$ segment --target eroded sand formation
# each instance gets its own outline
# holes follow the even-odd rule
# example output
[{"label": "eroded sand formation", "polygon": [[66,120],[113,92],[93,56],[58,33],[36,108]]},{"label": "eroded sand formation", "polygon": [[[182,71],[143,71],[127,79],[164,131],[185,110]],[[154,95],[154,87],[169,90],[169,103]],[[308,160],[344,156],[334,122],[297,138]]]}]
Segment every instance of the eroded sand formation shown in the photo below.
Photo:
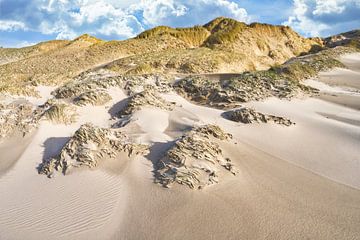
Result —
[{"label": "eroded sand formation", "polygon": [[148,146],[144,145],[131,143],[127,136],[117,130],[97,127],[91,124],[85,124],[80,127],[66,145],[62,149],[59,155],[45,161],[39,165],[38,169],[39,173],[52,177],[55,171],[59,171],[66,175],[70,169],[85,166],[92,168],[97,166],[101,160],[107,157],[110,158],[114,158],[119,152],[123,152],[127,153],[129,157],[138,154],[146,154],[148,151]]},{"label": "eroded sand formation", "polygon": [[164,158],[159,161],[158,168],[155,172],[156,181],[166,187],[169,187],[175,183],[185,185],[191,188],[200,189],[206,186],[219,182],[219,176],[222,175],[224,170],[236,175],[236,171],[229,158],[224,157],[220,142],[222,141],[226,141],[232,138],[231,134],[226,133],[219,127],[215,125],[206,125],[204,126],[196,127],[176,141],[174,145],[166,154]]},{"label": "eroded sand formation", "polygon": [[156,91],[155,89],[151,88],[147,88],[147,89],[141,92],[135,94],[129,98],[126,104],[126,105],[119,113],[120,116],[127,115],[129,115],[141,109],[141,107],[149,106],[154,107],[165,110],[169,110],[170,111],[174,109],[175,103],[165,101]]},{"label": "eroded sand formation", "polygon": [[264,114],[256,111],[252,108],[242,107],[241,108],[228,111],[223,113],[223,116],[228,119],[232,121],[239,122],[247,124],[252,123],[262,123],[273,122],[281,125],[290,126],[296,123],[294,123],[289,119],[282,117],[271,115]]},{"label": "eroded sand formation", "polygon": [[159,74],[137,75],[123,75],[117,74],[107,70],[99,70],[95,71],[84,72],[72,80],[74,81],[69,82],[55,90],[53,94],[56,98],[73,99],[79,98],[83,94],[90,92],[96,93],[97,92],[105,91],[111,87],[118,87],[122,88],[126,91],[128,95],[132,95],[141,91],[149,87],[152,87],[156,89],[160,92],[167,92],[171,90],[170,83],[171,77]]},{"label": "eroded sand formation", "polygon": [[194,76],[190,76],[180,80],[174,84],[174,89],[180,94],[190,100],[200,104],[223,109],[235,108],[244,102],[261,100],[272,97],[291,99],[299,95],[313,95],[318,93],[318,90],[308,86],[303,85],[302,80],[316,77],[319,72],[328,70],[337,67],[344,67],[344,65],[336,59],[341,55],[354,52],[355,49],[344,47],[336,47],[338,48],[323,50],[314,54],[310,54],[300,57],[294,58],[281,65],[273,67],[265,71],[244,72],[225,79],[218,80],[214,80],[205,75]]}]

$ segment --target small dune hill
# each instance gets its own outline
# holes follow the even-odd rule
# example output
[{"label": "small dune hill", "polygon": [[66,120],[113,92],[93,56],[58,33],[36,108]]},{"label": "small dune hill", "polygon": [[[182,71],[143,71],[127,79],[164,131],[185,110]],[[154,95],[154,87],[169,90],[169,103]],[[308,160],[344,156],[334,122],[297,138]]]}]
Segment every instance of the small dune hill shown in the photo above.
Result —
[{"label": "small dune hill", "polygon": [[94,44],[105,42],[102,40],[87,34],[84,34],[80,36],[71,41],[67,44],[67,47],[71,46],[72,47],[88,47]]},{"label": "small dune hill", "polygon": [[348,46],[355,47],[358,49],[360,49],[360,29],[356,29],[358,30],[355,30],[343,33],[325,38],[324,41],[327,47],[344,46]]}]

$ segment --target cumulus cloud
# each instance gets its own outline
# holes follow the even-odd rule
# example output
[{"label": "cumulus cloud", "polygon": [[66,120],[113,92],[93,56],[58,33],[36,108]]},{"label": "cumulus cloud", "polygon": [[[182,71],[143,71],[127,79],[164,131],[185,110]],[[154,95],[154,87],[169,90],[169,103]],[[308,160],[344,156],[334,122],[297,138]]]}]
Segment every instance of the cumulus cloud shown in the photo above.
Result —
[{"label": "cumulus cloud", "polygon": [[338,1],[340,0],[317,0],[316,3],[315,9],[313,12],[314,15],[332,14],[337,14],[342,13],[345,9],[346,8],[344,5],[345,1],[344,0]]},{"label": "cumulus cloud", "polygon": [[87,32],[95,35],[108,36],[119,38],[125,38],[132,37],[145,29],[158,25],[168,25],[176,27],[190,26],[197,24],[202,24],[216,17],[221,16],[231,17],[241,21],[249,22],[250,20],[246,10],[239,5],[235,0],[199,0],[195,1],[179,0],[125,0],[121,1],[115,0],[34,0],[30,1],[26,0],[1,0],[0,17],[0,31],[8,31],[27,30],[37,32],[44,34],[54,34],[59,38],[72,38],[79,34]]},{"label": "cumulus cloud", "polygon": [[342,32],[360,27],[360,18],[359,14],[360,10],[360,0],[294,0],[293,3],[292,14],[284,24],[290,26],[307,36],[324,36]]},{"label": "cumulus cloud", "polygon": [[149,25],[157,25],[162,23],[166,18],[173,17],[177,17],[184,16],[188,10],[188,8],[180,2],[176,2],[171,0],[142,0],[140,4],[134,7],[132,7],[132,10],[137,10],[142,11],[143,18],[145,23]]},{"label": "cumulus cloud", "polygon": [[22,30],[26,30],[27,28],[25,24],[23,22],[11,20],[0,20],[0,31],[11,31]]}]

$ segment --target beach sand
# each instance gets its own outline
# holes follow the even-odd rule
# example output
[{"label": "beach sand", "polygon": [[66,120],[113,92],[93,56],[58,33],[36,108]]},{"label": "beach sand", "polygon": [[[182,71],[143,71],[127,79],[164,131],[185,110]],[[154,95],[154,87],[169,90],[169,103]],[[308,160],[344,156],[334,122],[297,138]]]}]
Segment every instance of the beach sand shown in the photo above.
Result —
[{"label": "beach sand", "polygon": [[[123,101],[127,96],[119,89],[111,89],[112,101],[103,106],[88,106],[76,108],[80,115],[76,123],[69,125],[56,125],[43,120],[36,132],[19,142],[21,147],[14,144],[14,140],[7,140],[0,147],[1,155],[0,194],[0,240],[25,239],[105,239],[299,239],[360,239],[360,125],[360,113],[358,109],[317,98],[282,100],[272,98],[259,102],[250,102],[245,105],[264,113],[288,117],[297,124],[287,127],[274,124],[243,124],[230,121],[222,117],[223,111],[193,104],[175,93],[161,94],[166,100],[177,102],[174,111],[161,110],[147,107],[133,114],[131,123],[123,128],[135,142],[151,144],[150,153],[143,157],[128,158],[120,154],[116,159],[110,159],[102,166],[96,169],[76,171],[66,176],[59,175],[50,179],[43,175],[39,175],[36,168],[43,159],[56,155],[81,124],[89,122],[102,127],[109,127],[115,122],[113,105]],[[224,156],[230,158],[239,172],[236,176],[224,175],[218,183],[200,190],[193,190],[177,184],[168,189],[154,183],[154,165],[172,145],[174,140],[192,127],[205,124],[216,124],[233,135],[235,143],[221,143]],[[348,97],[348,89],[337,86],[325,85],[331,88],[331,94],[338,94],[341,90]],[[9,162],[3,161],[4,156],[9,156]]]}]

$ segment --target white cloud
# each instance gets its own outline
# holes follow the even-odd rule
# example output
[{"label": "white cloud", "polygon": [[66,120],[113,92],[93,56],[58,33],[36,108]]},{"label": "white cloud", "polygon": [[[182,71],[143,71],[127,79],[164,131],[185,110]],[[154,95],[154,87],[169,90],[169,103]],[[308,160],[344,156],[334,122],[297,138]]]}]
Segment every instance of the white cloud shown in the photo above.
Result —
[{"label": "white cloud", "polygon": [[11,20],[0,20],[0,31],[10,31],[23,30],[27,30],[27,28],[25,24],[23,22]]},{"label": "white cloud", "polygon": [[60,40],[62,39],[66,39],[70,40],[75,38],[79,35],[77,33],[70,29],[64,28],[66,29],[63,29],[59,32],[58,33],[56,37],[56,39]]},{"label": "white cloud", "polygon": [[282,24],[287,25],[293,27],[295,30],[303,32],[305,35],[312,36],[319,36],[321,31],[325,30],[329,27],[325,24],[322,24],[318,23],[307,17],[306,13],[309,11],[309,7],[306,3],[306,0],[294,0],[294,6],[293,15],[289,17],[288,21],[287,21]]},{"label": "white cloud", "polygon": [[84,33],[90,33],[96,35],[123,38],[132,37],[147,28],[159,25],[167,25],[177,27],[191,26],[197,24],[203,24],[219,16],[231,17],[241,21],[249,22],[250,20],[246,10],[238,5],[235,0],[194,0],[190,1],[186,0],[124,0],[120,1],[116,0],[34,0],[21,3],[11,0],[1,0],[3,5],[8,9],[13,10],[0,15],[0,30],[9,31],[13,31],[26,29],[48,35],[57,35],[57,38],[71,38]]},{"label": "white cloud", "polygon": [[93,23],[101,18],[117,17],[125,15],[124,14],[124,12],[120,9],[116,9],[110,4],[103,1],[98,1],[87,5],[81,6],[79,12],[77,13],[72,12],[70,14],[78,24],[89,23]]},{"label": "white cloud", "polygon": [[342,13],[345,9],[344,3],[347,1],[341,0],[317,0],[315,9],[313,12],[314,15],[333,14],[331,13],[337,14]]},{"label": "white cloud", "polygon": [[242,8],[237,4],[235,2],[231,2],[224,0],[220,0],[216,1],[207,1],[210,2],[215,2],[212,4],[214,4],[222,8],[228,9],[229,12],[234,15],[234,16],[237,20],[242,21],[248,22],[250,20],[247,13],[246,9]]},{"label": "white cloud", "polygon": [[107,24],[103,24],[101,28],[97,31],[100,33],[104,35],[110,36],[111,35],[116,35],[121,37],[128,38],[133,37],[139,33],[137,32],[143,31],[144,29],[141,24],[135,17],[131,16],[127,16],[119,19],[115,19]]},{"label": "white cloud", "polygon": [[293,0],[293,5],[292,14],[284,24],[292,27],[296,30],[308,36],[322,36],[347,31],[342,27],[353,28],[358,28],[360,25],[360,17],[358,13],[360,12],[360,0]]},{"label": "white cloud", "polygon": [[168,18],[173,17],[177,17],[185,15],[187,10],[186,6],[181,3],[180,1],[176,2],[171,0],[141,0],[140,4],[136,6],[134,6],[134,9],[142,11],[143,19],[144,17],[144,22],[149,25],[157,25],[162,24],[163,21]]}]

